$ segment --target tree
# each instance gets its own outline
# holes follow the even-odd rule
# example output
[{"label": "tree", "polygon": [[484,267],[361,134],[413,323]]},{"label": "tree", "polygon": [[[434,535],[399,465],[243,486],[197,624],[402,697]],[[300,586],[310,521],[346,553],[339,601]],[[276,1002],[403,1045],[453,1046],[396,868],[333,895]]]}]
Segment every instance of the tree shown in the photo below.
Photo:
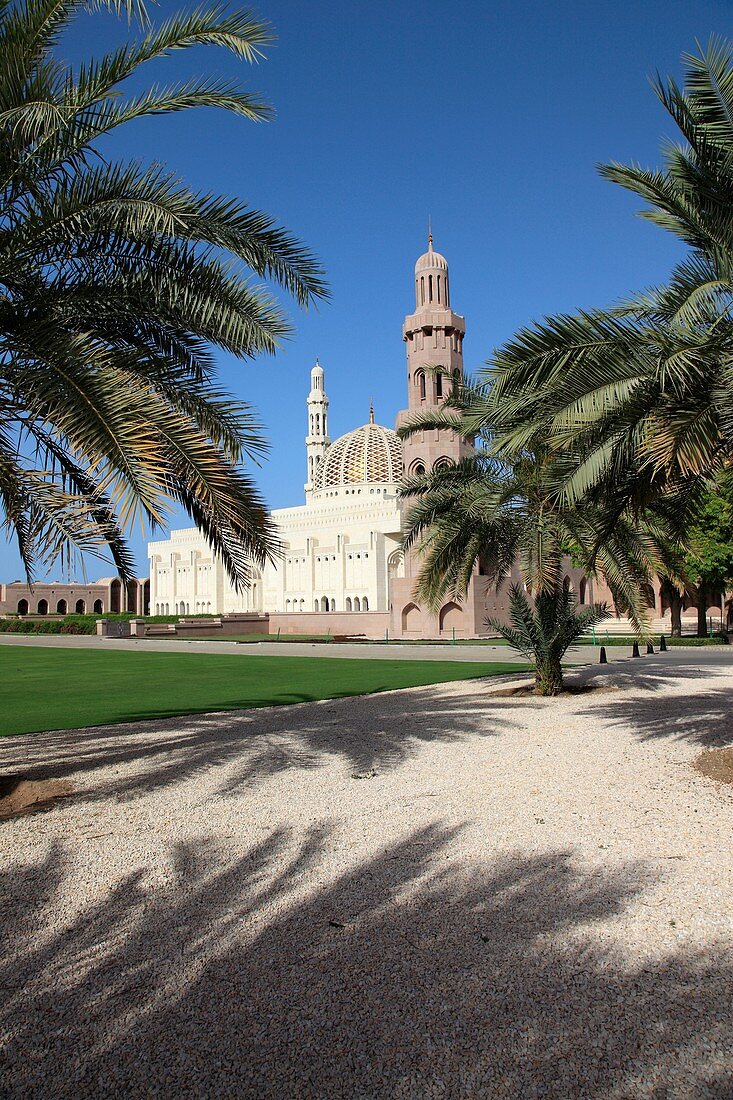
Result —
[{"label": "tree", "polygon": [[290,325],[271,294],[250,276],[274,281],[303,307],[326,294],[321,269],[309,251],[268,216],[236,199],[197,193],[161,166],[107,160],[102,141],[118,127],[138,118],[208,105],[258,122],[271,116],[266,104],[237,85],[215,76],[125,93],[126,82],[146,64],[192,46],[211,45],[252,63],[271,39],[269,28],[245,13],[217,5],[176,14],[153,28],[141,3],[103,0],[101,6],[139,16],[140,33],[120,47],[73,70],[55,57],[59,37],[83,7],[73,0],[14,0],[0,10],[0,495],[8,533],[16,540],[28,573],[80,551],[109,552],[123,579],[134,569],[124,532],[132,517],[142,515],[153,527],[164,522],[173,505],[181,505],[203,531],[237,585],[247,583],[247,558],[262,561],[276,546],[263,501],[241,464],[264,451],[261,429],[250,409],[216,388],[215,348],[242,358],[276,350]]},{"label": "tree", "polygon": [[656,79],[656,93],[681,133],[682,145],[666,144],[662,171],[612,164],[601,169],[603,176],[640,196],[647,205],[642,215],[681,239],[690,251],[674,269],[667,285],[639,295],[617,308],[592,310],[551,318],[522,330],[493,357],[493,390],[485,413],[500,433],[499,448],[507,453],[521,450],[534,437],[575,454],[564,484],[565,495],[578,500],[604,481],[624,482],[627,500],[640,507],[670,487],[699,489],[698,480],[710,478],[733,463],[733,175],[733,47],[712,39],[705,52],[685,56],[685,88]]},{"label": "tree", "polygon": [[685,573],[694,583],[698,614],[697,636],[705,636],[708,631],[706,613],[709,596],[718,596],[733,583],[733,471],[719,476],[712,490],[707,492],[699,504],[694,518],[687,531],[687,551],[685,555],[683,568]]},{"label": "tree", "polygon": [[558,695],[563,689],[562,658],[571,645],[610,614],[605,604],[597,604],[577,612],[575,598],[566,579],[558,591],[538,593],[533,606],[520,586],[514,584],[510,589],[510,626],[495,617],[489,620],[491,626],[519,653],[534,661],[536,692],[541,695]]},{"label": "tree", "polygon": [[[573,639],[573,615],[564,581],[566,558],[570,554],[589,576],[602,576],[612,591],[616,607],[628,614],[641,637],[647,633],[646,589],[651,576],[670,572],[672,537],[665,516],[651,514],[642,522],[632,515],[621,515],[609,530],[603,512],[589,505],[563,505],[557,493],[562,470],[548,451],[528,452],[508,463],[491,454],[491,436],[485,429],[477,452],[450,466],[443,466],[407,480],[401,493],[412,503],[406,518],[403,542],[405,549],[418,551],[421,559],[415,595],[433,609],[447,596],[463,599],[478,565],[498,591],[516,564],[535,605],[535,619],[516,597],[512,601],[513,628],[525,630],[525,651],[533,650],[538,692],[545,694],[562,690],[561,656]],[[483,400],[481,390],[469,383],[457,388],[440,408],[415,415],[401,430],[402,436],[437,426],[472,438],[472,409]],[[607,610],[598,604],[587,621],[588,626],[606,616]]]}]

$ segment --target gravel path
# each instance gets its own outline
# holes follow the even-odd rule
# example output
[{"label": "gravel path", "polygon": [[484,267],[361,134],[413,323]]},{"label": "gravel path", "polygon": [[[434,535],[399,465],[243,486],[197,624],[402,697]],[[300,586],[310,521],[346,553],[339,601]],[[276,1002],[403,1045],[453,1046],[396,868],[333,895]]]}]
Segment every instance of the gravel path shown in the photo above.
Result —
[{"label": "gravel path", "polygon": [[667,667],[659,659],[620,666],[602,679],[589,670],[577,675],[603,689],[550,701],[496,696],[496,683],[472,681],[349,700],[12,739],[0,744],[0,768],[71,779],[79,794],[50,812],[0,825],[0,910],[3,948],[0,1006],[0,1094],[9,1097],[128,1097],[377,1098],[530,1097],[674,1100],[733,1096],[733,790],[699,776],[690,765],[702,748],[731,742],[732,660]]}]

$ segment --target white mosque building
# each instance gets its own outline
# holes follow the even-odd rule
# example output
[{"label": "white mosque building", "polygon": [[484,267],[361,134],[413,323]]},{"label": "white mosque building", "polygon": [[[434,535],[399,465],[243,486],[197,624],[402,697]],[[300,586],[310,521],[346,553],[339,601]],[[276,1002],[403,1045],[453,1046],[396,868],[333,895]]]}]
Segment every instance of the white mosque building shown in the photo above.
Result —
[{"label": "white mosque building", "polygon": [[[455,460],[466,447],[451,431],[431,431],[403,442],[392,429],[375,423],[372,410],[368,422],[332,442],[328,434],[329,406],[323,369],[317,361],[311,372],[311,388],[307,400],[305,504],[272,512],[284,550],[282,559],[259,570],[252,567],[252,585],[241,593],[234,590],[222,566],[197,528],[172,531],[168,539],[149,544],[150,614],[264,613],[282,629],[342,633],[414,635],[457,631],[460,635],[480,633],[485,609],[477,622],[471,598],[463,608],[453,603],[436,616],[429,616],[412,601],[413,568],[400,549],[402,506],[398,491],[404,474]],[[405,319],[403,334],[407,355],[408,408],[398,416],[398,424],[412,412],[444,401],[453,378],[461,377],[465,319],[451,310],[447,260],[433,249],[431,236],[427,250],[415,264],[415,311]],[[321,616],[330,615],[328,628]]]},{"label": "white mosque building", "polygon": [[[509,584],[520,576],[510,576],[497,594],[477,565],[466,599],[460,603],[448,599],[435,613],[419,605],[413,594],[420,561],[414,552],[405,556],[400,544],[404,505],[398,496],[402,477],[457,460],[469,451],[469,445],[447,429],[422,431],[402,441],[393,429],[376,424],[372,411],[368,422],[331,442],[328,432],[329,406],[323,369],[317,361],[311,372],[311,388],[307,400],[305,504],[272,512],[283,549],[283,557],[259,570],[252,565],[252,585],[241,593],[234,590],[223,567],[197,528],[173,531],[167,540],[149,543],[150,614],[206,614],[259,616],[259,629],[269,632],[406,637],[475,637],[488,633],[487,617],[505,613]],[[433,247],[430,236],[427,251],[416,261],[414,278],[415,308],[402,325],[406,357],[407,408],[397,416],[397,427],[418,410],[439,406],[463,374],[464,318],[451,309],[448,263]],[[611,599],[607,588],[567,562],[568,576],[581,604]],[[655,607],[662,606],[658,581],[655,586]]]}]

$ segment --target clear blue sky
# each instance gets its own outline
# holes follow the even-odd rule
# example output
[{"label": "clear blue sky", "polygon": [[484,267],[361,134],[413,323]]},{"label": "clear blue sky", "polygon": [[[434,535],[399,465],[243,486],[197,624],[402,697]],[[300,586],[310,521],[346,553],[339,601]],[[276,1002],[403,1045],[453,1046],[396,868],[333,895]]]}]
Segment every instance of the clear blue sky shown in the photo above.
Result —
[{"label": "clear blue sky", "polygon": [[[326,371],[332,438],[366,421],[371,394],[378,421],[391,426],[405,399],[401,322],[412,305],[412,263],[424,248],[428,214],[432,215],[435,245],[450,260],[452,305],[466,317],[465,365],[473,370],[521,325],[546,314],[603,304],[664,278],[680,251],[671,238],[633,215],[639,202],[597,176],[595,163],[613,159],[658,164],[661,140],[673,130],[648,84],[650,73],[681,73],[680,55],[711,34],[733,36],[733,6],[728,2],[664,0],[610,3],[570,0],[519,5],[508,0],[339,1],[264,0],[253,8],[273,24],[278,40],[267,61],[252,69],[212,49],[178,54],[150,74],[158,79],[204,72],[212,67],[240,77],[276,106],[276,122],[259,126],[211,110],[153,119],[119,132],[111,148],[119,155],[162,160],[201,190],[235,195],[269,212],[311,246],[326,267],[333,299],[307,315],[292,310],[297,334],[276,357],[241,364],[221,356],[221,375],[229,389],[258,408],[273,450],[257,478],[272,508],[303,502],[305,410],[310,368],[317,354]],[[64,46],[71,60],[117,41],[121,29],[111,16],[86,16]],[[0,579],[9,580],[23,575],[13,546],[0,546]],[[138,531],[131,533],[141,575],[147,572],[145,540]],[[104,563],[89,562],[91,577],[109,572]],[[183,5],[163,1],[157,11],[164,15]]]}]

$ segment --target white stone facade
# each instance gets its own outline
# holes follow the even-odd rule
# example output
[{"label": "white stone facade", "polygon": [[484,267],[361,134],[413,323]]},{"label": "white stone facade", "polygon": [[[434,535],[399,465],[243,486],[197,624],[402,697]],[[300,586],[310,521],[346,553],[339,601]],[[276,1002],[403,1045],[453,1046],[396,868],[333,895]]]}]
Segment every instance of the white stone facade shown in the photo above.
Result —
[{"label": "white stone facade", "polygon": [[[149,544],[151,614],[231,613],[244,611],[302,613],[389,611],[389,579],[401,574],[399,481],[402,475],[401,449],[395,433],[371,422],[326,446],[313,481],[309,479],[304,506],[275,510],[272,514],[283,548],[282,558],[260,570],[252,566],[252,585],[238,594],[200,532],[196,528],[173,531],[167,540]],[[312,431],[307,444],[309,475],[311,468]],[[317,366],[320,381],[322,387],[323,369]]]}]

